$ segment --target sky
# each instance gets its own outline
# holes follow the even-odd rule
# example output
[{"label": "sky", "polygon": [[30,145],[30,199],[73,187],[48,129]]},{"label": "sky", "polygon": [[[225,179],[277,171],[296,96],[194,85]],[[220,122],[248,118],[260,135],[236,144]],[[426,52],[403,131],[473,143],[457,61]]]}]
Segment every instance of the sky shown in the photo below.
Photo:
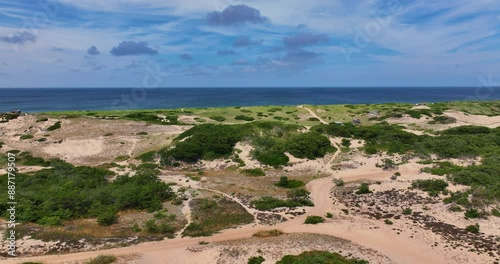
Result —
[{"label": "sky", "polygon": [[481,86],[485,80],[500,86],[500,0],[465,0],[443,1],[413,0],[272,0],[56,0],[40,0],[34,1],[2,0],[0,4],[0,87],[286,87],[290,86],[313,87],[382,86]]}]

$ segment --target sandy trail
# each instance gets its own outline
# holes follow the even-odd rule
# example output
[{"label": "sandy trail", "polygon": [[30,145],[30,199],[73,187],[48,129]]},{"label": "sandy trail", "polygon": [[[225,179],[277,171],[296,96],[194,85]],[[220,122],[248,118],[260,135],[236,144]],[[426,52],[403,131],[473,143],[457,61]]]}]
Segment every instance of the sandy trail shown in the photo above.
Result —
[{"label": "sandy trail", "polygon": [[301,105],[297,107],[300,108],[304,109],[309,112],[309,113],[312,117],[316,118],[323,124],[330,124],[324,120],[320,117],[312,110],[310,108],[303,106],[305,105]]}]

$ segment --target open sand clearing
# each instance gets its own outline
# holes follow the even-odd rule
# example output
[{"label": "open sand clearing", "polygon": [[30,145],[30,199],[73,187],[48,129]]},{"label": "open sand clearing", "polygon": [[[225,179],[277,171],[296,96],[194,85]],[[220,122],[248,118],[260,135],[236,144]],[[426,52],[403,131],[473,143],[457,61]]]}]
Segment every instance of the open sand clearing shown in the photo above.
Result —
[{"label": "open sand clearing", "polygon": [[102,139],[69,139],[57,145],[51,145],[44,148],[44,151],[48,154],[54,156],[61,156],[67,159],[81,158],[83,156],[91,156],[96,155],[102,152],[103,148],[104,140]]}]

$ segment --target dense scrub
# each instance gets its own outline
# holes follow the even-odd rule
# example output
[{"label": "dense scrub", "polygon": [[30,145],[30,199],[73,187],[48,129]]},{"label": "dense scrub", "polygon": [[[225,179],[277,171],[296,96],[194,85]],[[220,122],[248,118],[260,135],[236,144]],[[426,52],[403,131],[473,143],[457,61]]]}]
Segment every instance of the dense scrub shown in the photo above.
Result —
[{"label": "dense scrub", "polygon": [[[116,220],[115,213],[121,210],[134,209],[153,211],[163,208],[161,202],[173,198],[174,194],[169,186],[160,181],[152,170],[145,169],[138,171],[135,177],[121,176],[109,183],[108,179],[113,173],[107,169],[88,167],[76,167],[61,160],[51,160],[48,164],[51,168],[28,174],[17,174],[16,179],[16,198],[18,202],[16,216],[18,220],[33,222],[46,225],[59,225],[66,220],[91,217],[97,217],[102,225],[111,224]],[[3,196],[0,199],[0,208],[5,218],[7,215],[7,197]],[[1,186],[7,186],[7,175],[2,175],[0,181]]]},{"label": "dense scrub", "polygon": [[484,127],[470,126],[463,126],[442,131],[438,135],[433,137],[426,135],[417,135],[402,130],[402,127],[385,123],[380,123],[370,126],[356,126],[349,124],[334,124],[314,126],[313,130],[318,132],[340,137],[345,137],[365,140],[367,143],[364,149],[370,152],[385,151],[392,153],[401,153],[412,152],[419,155],[425,155],[436,154],[442,158],[457,158],[469,156],[484,156],[499,152],[500,146],[500,128],[492,129]]},{"label": "dense scrub", "polygon": [[412,187],[415,188],[419,189],[426,192],[431,196],[436,196],[440,194],[438,193],[444,192],[448,186],[447,182],[441,179],[428,179],[426,180],[417,180],[412,182]]},{"label": "dense scrub", "polygon": [[218,158],[227,158],[234,152],[234,148],[237,142],[245,140],[251,141],[255,148],[253,155],[257,160],[266,165],[275,166],[286,165],[289,160],[284,152],[289,152],[296,157],[312,159],[322,157],[327,153],[336,150],[331,145],[327,137],[317,133],[302,133],[298,132],[300,126],[294,125],[288,125],[276,122],[256,122],[244,124],[228,125],[207,124],[199,125],[188,130],[177,137],[175,147],[160,151],[163,165],[171,165],[178,161],[192,163],[201,160],[212,160]]},{"label": "dense scrub", "polygon": [[425,169],[428,172],[439,175],[446,175],[450,181],[456,184],[461,184],[471,186],[471,188],[463,192],[452,193],[450,197],[444,200],[445,202],[450,203],[454,202],[465,207],[482,207],[486,205],[500,202],[500,157],[497,155],[493,155],[484,158],[481,164],[467,166],[465,167],[457,166],[450,163],[438,163],[432,168]]},{"label": "dense scrub", "polygon": [[332,253],[325,251],[307,251],[309,252],[304,252],[298,255],[286,255],[279,261],[275,263],[278,264],[335,264],[368,264],[368,261],[364,260],[354,259],[349,259],[344,257],[337,253]]},{"label": "dense scrub", "polygon": [[159,115],[155,113],[145,112],[133,112],[135,113],[130,113],[123,116],[124,119],[128,119],[138,121],[144,121],[152,123],[163,124],[182,124],[182,123],[178,121],[178,117],[177,115],[169,114],[165,115],[165,118],[160,117]]}]

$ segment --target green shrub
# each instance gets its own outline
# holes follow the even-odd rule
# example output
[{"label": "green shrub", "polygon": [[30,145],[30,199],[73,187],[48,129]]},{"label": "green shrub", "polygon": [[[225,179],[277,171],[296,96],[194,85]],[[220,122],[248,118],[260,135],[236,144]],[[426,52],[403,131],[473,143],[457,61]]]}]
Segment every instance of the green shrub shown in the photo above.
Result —
[{"label": "green shrub", "polygon": [[433,116],[433,121],[431,121],[428,123],[435,124],[449,124],[456,123],[456,119],[451,117],[445,116],[435,116],[434,118]]},{"label": "green shrub", "polygon": [[260,264],[264,262],[266,260],[261,256],[254,256],[249,258],[247,263],[250,264]]},{"label": "green shrub", "polygon": [[326,214],[327,219],[328,218],[333,218],[333,214],[329,212]]},{"label": "green shrub", "polygon": [[310,200],[310,192],[305,189],[301,188],[302,189],[293,189],[287,192],[287,197],[289,200],[290,201],[303,205],[309,206],[313,206],[313,204]]},{"label": "green shrub", "polygon": [[223,122],[227,119],[221,116],[212,116],[210,117],[209,118],[215,121],[222,122]]},{"label": "green shrub", "polygon": [[473,208],[469,208],[471,209],[466,210],[464,214],[465,218],[469,219],[470,218],[478,218],[480,217],[480,213],[477,209]]},{"label": "green shrub", "polygon": [[48,121],[48,118],[44,117],[41,117],[37,119],[36,122],[44,122]]},{"label": "green shrub", "polygon": [[57,121],[56,123],[51,126],[47,128],[47,131],[53,131],[61,128],[61,121]]},{"label": "green shrub", "polygon": [[98,215],[97,220],[98,224],[102,226],[109,226],[115,223],[117,223],[116,222],[118,218],[115,210],[111,209],[110,211],[109,209],[104,211]]},{"label": "green shrub", "polygon": [[491,214],[496,217],[500,217],[500,210],[495,208],[494,207],[491,211]]},{"label": "green shrub", "polygon": [[456,205],[451,206],[449,207],[449,211],[454,212],[462,212],[463,210],[460,206]]},{"label": "green shrub", "polygon": [[314,215],[310,216],[307,216],[304,223],[307,224],[314,224],[323,223],[325,221],[323,217],[319,216],[315,216]]},{"label": "green shrub", "polygon": [[387,219],[385,219],[384,222],[386,225],[393,225],[393,222],[391,220]]},{"label": "green shrub", "polygon": [[172,159],[187,162],[197,162],[198,160],[205,159],[212,160],[218,158],[226,157],[232,154],[235,144],[242,139],[243,135],[242,131],[240,127],[227,125],[203,124],[194,127],[181,134],[177,139],[178,140],[186,139],[185,140],[176,144],[175,148],[171,149],[166,149],[159,152],[161,158],[162,164],[169,165],[172,163]]},{"label": "green shrub", "polygon": [[337,178],[333,179],[333,181],[335,185],[335,186],[340,187],[344,186],[345,184],[343,179],[342,178],[336,179]]},{"label": "green shrub", "polygon": [[479,223],[478,225],[477,223],[474,225],[470,225],[465,228],[466,231],[468,232],[475,233],[479,233],[480,229]]},{"label": "green shrub", "polygon": [[248,121],[254,121],[255,119],[255,118],[248,116],[242,115],[238,115],[233,119],[237,120]]},{"label": "green shrub", "polygon": [[369,188],[369,184],[367,183],[363,183],[358,187],[358,191],[357,189],[356,194],[360,195],[365,194],[372,193]]},{"label": "green shrub", "polygon": [[253,177],[266,176],[265,172],[262,169],[258,168],[254,168],[252,169],[247,169],[241,170],[241,173],[245,174],[245,175]]},{"label": "green shrub", "polygon": [[283,152],[279,151],[270,150],[270,151],[255,150],[254,153],[254,157],[260,162],[266,165],[272,166],[274,167],[287,165],[289,161],[289,159]]},{"label": "green shrub", "polygon": [[108,264],[113,263],[118,259],[114,256],[108,255],[100,255],[95,258],[85,263],[88,264]]},{"label": "green shrub", "polygon": [[136,157],[136,159],[141,160],[143,162],[154,162],[155,158],[157,154],[155,151],[151,151],[144,153]]},{"label": "green shrub", "polygon": [[311,132],[309,133],[304,133],[296,135],[292,137],[287,141],[286,148],[291,155],[298,158],[302,158],[313,159],[323,157],[328,153],[336,150],[331,144],[328,138],[325,136],[315,132]]},{"label": "green shrub", "polygon": [[449,184],[445,181],[440,179],[429,179],[427,180],[417,180],[412,182],[412,187],[426,192],[431,196],[436,196],[441,192],[445,191]]},{"label": "green shrub", "polygon": [[349,148],[351,144],[350,140],[343,138],[341,142],[341,145],[345,147]]},{"label": "green shrub", "polygon": [[404,208],[402,213],[405,215],[411,215],[412,213],[412,209],[410,208]]},{"label": "green shrub", "polygon": [[25,140],[34,138],[34,136],[33,135],[25,134],[27,135],[22,135],[20,136],[20,140]]},{"label": "green shrub", "polygon": [[366,154],[371,155],[377,154],[378,152],[377,148],[374,146],[368,146],[370,145],[366,146],[363,148]]},{"label": "green shrub", "polygon": [[276,186],[284,188],[296,188],[304,186],[304,182],[297,180],[289,180],[288,177],[284,176],[282,178],[281,176],[279,181],[275,183],[275,187]]},{"label": "green shrub", "polygon": [[311,117],[307,120],[315,122],[319,122],[320,120],[318,118],[314,117]]}]

